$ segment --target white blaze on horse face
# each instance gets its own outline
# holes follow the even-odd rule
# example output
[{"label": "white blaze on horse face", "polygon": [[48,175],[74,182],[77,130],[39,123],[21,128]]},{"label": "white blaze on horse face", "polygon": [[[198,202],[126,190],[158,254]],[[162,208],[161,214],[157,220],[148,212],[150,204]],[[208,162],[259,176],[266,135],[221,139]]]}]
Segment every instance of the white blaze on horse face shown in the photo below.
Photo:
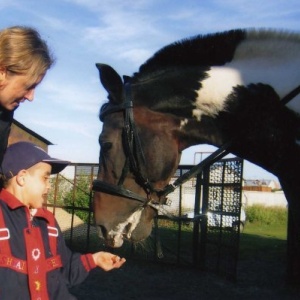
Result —
[{"label": "white blaze on horse face", "polygon": [[115,229],[110,230],[108,233],[108,238],[110,239],[112,238],[114,242],[114,246],[116,247],[120,247],[123,243],[123,236],[125,227],[130,224],[129,230],[126,232],[126,236],[129,240],[130,238],[132,233],[137,226],[140,221],[142,213],[144,209],[143,207],[140,207],[132,213],[125,221],[117,225]]}]

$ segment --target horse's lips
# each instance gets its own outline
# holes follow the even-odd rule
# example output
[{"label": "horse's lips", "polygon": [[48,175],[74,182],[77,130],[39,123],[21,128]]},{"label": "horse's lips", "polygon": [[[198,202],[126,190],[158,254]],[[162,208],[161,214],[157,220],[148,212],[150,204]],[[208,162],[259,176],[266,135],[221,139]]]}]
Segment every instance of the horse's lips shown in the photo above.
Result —
[{"label": "horse's lips", "polygon": [[117,248],[122,246],[124,241],[124,237],[130,241],[132,233],[138,224],[140,220],[142,212],[144,208],[140,207],[134,211],[124,222],[120,223],[110,230],[105,235],[101,229],[101,226],[97,227],[99,228],[99,236],[100,238],[104,238],[107,245],[111,247]]},{"label": "horse's lips", "polygon": [[122,234],[115,233],[113,234],[109,234],[108,236],[104,236],[103,232],[100,226],[97,226],[97,229],[99,238],[105,240],[105,244],[110,247],[116,248],[121,247],[124,241],[123,242],[123,238]]},{"label": "horse's lips", "polygon": [[117,235],[113,237],[114,238],[108,241],[108,242],[110,245],[111,246],[115,248],[118,248],[122,246],[124,241],[122,235]]}]

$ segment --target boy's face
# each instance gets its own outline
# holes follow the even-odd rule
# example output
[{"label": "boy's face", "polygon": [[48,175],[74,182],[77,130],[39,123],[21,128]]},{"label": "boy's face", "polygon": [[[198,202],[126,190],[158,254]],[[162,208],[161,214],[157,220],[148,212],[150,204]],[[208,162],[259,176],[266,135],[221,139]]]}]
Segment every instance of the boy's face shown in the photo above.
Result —
[{"label": "boy's face", "polygon": [[24,183],[22,197],[23,203],[30,208],[41,208],[43,204],[46,200],[50,187],[50,181],[49,181],[51,173],[51,165],[43,162],[41,162],[28,169],[24,175]]}]

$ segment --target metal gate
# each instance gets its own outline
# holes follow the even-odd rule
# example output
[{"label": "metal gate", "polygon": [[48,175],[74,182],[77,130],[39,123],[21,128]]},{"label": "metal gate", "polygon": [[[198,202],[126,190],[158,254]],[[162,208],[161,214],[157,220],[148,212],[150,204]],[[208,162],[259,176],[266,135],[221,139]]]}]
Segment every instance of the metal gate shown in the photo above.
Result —
[{"label": "metal gate", "polygon": [[[143,243],[135,245],[126,242],[121,249],[108,249],[129,258],[153,260],[180,265],[186,265],[216,272],[230,279],[235,279],[239,242],[239,226],[241,203],[241,193],[243,160],[238,158],[222,159],[206,168],[203,172],[182,185],[170,195],[173,204],[166,208],[168,212],[176,218],[170,218],[164,215],[159,215],[155,220],[158,226],[153,228],[152,235]],[[54,182],[55,187],[54,194],[48,202],[48,209],[53,211],[64,233],[68,245],[75,250],[86,252],[91,251],[107,250],[98,237],[92,220],[91,201],[92,195],[90,191],[91,183],[97,174],[98,168],[97,164],[71,164],[66,170],[66,174],[56,176]],[[194,166],[184,166],[180,165],[174,176],[173,181],[179,176],[189,171]],[[83,205],[82,198],[87,198]]]},{"label": "metal gate", "polygon": [[229,159],[224,159],[217,162],[212,165],[203,172],[203,194],[202,213],[206,216],[205,221],[201,223],[201,256],[202,266],[207,269],[212,270],[230,279],[235,279],[238,259],[240,230],[242,223],[240,219],[241,211],[242,189],[243,159],[238,158],[233,158]]},{"label": "metal gate", "polygon": [[[228,279],[235,280],[238,260],[240,229],[242,224],[240,218],[241,211],[242,191],[243,160],[239,158],[227,158],[216,162],[204,169],[202,173],[186,184],[189,186],[182,186],[177,193],[178,200],[168,211],[176,218],[160,215],[158,217],[158,228],[153,232],[158,235],[154,237],[155,248],[160,257],[160,261],[163,261],[180,264],[187,264],[205,270],[212,271]],[[187,208],[187,191],[192,189],[194,202],[192,211]],[[188,171],[188,166],[180,167],[177,171],[178,177]],[[168,233],[165,233],[169,227],[175,227],[175,230],[168,229]],[[165,223],[167,222],[172,223],[172,226]],[[177,210],[173,209],[177,206]]]}]

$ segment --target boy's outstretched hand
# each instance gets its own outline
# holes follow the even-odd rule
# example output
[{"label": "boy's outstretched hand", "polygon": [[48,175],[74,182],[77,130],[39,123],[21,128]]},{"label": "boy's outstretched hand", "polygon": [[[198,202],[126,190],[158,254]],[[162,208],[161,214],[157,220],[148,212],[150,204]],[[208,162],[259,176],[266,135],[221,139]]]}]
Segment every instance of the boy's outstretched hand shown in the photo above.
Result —
[{"label": "boy's outstretched hand", "polygon": [[105,271],[109,271],[113,269],[119,268],[124,264],[126,260],[125,258],[121,258],[118,256],[114,254],[107,252],[99,251],[101,252],[94,253],[93,256],[94,261],[97,266],[101,268]]}]

